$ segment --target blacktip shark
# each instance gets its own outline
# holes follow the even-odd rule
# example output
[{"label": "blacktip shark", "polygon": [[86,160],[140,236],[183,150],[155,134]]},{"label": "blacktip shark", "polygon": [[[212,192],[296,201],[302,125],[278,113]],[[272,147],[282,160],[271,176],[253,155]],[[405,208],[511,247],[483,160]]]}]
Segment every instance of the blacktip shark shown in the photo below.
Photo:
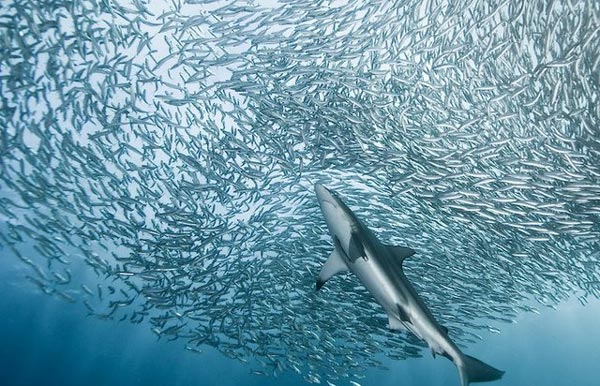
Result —
[{"label": "blacktip shark", "polygon": [[479,360],[462,353],[448,335],[448,330],[437,322],[432,314],[403,273],[402,264],[406,258],[413,255],[415,251],[407,247],[386,245],[379,241],[375,235],[365,226],[339,197],[336,193],[319,184],[315,184],[315,192],[334,243],[334,249],[318,275],[315,289],[319,290],[327,280],[338,273],[349,271],[354,273],[389,315],[389,329],[409,331],[428,344],[434,356],[439,354],[451,360],[457,366],[462,386],[466,386],[473,382],[485,382],[500,379],[504,372],[486,364]]}]

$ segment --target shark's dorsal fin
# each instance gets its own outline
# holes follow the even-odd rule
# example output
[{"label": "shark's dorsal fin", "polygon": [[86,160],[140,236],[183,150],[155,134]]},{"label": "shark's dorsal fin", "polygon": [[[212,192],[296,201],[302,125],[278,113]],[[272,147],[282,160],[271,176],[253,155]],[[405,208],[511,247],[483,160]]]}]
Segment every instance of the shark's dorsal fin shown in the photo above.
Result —
[{"label": "shark's dorsal fin", "polygon": [[386,247],[390,253],[394,258],[398,259],[398,262],[402,263],[406,258],[411,256],[415,254],[415,252],[413,249],[406,247],[400,246],[386,245]]},{"label": "shark's dorsal fin", "polygon": [[343,251],[340,250],[338,243],[335,243],[334,249],[322,268],[318,276],[316,284],[316,289],[318,290],[322,287],[324,283],[337,273],[344,272],[348,270],[347,266],[343,259],[342,255]]}]

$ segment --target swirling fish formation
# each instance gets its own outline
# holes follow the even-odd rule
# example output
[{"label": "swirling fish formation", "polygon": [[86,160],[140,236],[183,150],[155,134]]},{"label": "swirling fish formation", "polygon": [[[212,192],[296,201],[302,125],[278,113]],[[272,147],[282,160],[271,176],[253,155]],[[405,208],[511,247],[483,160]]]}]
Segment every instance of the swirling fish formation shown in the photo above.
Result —
[{"label": "swirling fish formation", "polygon": [[0,8],[0,240],[2,250],[24,263],[28,279],[49,295],[86,306],[92,315],[138,323],[194,352],[208,344],[268,375],[295,370],[311,382],[359,379],[367,367],[380,366],[381,355],[400,359],[422,355],[420,343],[412,337],[389,331],[384,314],[352,276],[332,280],[323,294],[314,292],[314,279],[331,246],[311,187],[318,181],[342,193],[351,207],[383,240],[413,248],[418,253],[406,265],[407,274],[455,340],[464,345],[476,339],[479,330],[509,322],[520,312],[535,311],[532,300],[548,307],[574,295],[583,303],[600,295],[600,2],[591,1],[406,1],[154,1],[134,0],[43,1],[5,0]]}]

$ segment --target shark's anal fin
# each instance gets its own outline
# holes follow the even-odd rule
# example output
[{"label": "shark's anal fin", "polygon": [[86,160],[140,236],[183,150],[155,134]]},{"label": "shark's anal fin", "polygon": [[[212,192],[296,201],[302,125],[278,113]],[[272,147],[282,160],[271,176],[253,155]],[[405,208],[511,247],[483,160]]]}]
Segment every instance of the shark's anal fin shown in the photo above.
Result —
[{"label": "shark's anal fin", "polygon": [[410,331],[411,324],[409,316],[399,304],[397,304],[397,309],[396,313],[388,312],[389,326],[391,330]]},{"label": "shark's anal fin", "polygon": [[410,323],[410,319],[406,312],[402,307],[401,305],[397,304],[397,308],[399,317],[402,322],[406,322]]},{"label": "shark's anal fin", "polygon": [[400,264],[407,258],[415,254],[414,250],[410,248],[401,246],[397,246],[387,245],[386,247],[390,253],[390,254],[393,258],[397,259]]},{"label": "shark's anal fin", "polygon": [[319,290],[324,284],[328,280],[333,276],[338,273],[344,272],[348,270],[348,268],[341,255],[344,251],[340,251],[339,246],[335,243],[334,249],[322,268],[317,278],[316,285],[316,290]]},{"label": "shark's anal fin", "polygon": [[453,361],[453,360],[452,356],[448,353],[446,352],[442,352],[441,355],[445,357],[451,361]]},{"label": "shark's anal fin", "polygon": [[408,331],[408,329],[404,323],[396,316],[390,313],[388,314],[389,324],[389,328],[390,330],[403,331]]}]

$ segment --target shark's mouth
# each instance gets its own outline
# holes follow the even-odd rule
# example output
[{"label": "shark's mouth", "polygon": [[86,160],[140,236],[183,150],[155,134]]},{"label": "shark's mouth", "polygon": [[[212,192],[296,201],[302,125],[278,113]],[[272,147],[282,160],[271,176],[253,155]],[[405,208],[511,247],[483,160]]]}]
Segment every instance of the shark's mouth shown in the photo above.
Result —
[{"label": "shark's mouth", "polygon": [[321,203],[323,204],[327,204],[333,206],[334,208],[338,208],[338,205],[334,202],[329,199],[321,199]]}]

